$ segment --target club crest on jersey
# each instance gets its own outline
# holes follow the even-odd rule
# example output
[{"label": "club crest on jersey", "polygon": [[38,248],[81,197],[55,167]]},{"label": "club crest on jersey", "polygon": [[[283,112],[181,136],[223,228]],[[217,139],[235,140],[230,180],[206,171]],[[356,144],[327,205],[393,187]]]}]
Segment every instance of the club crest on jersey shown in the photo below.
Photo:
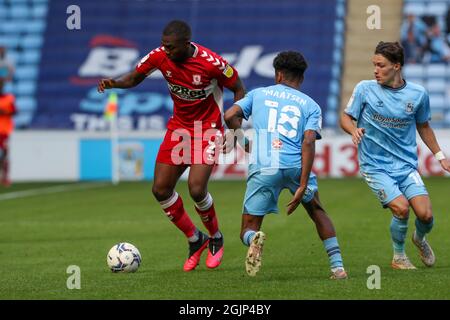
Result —
[{"label": "club crest on jersey", "polygon": [[409,113],[413,113],[414,109],[414,104],[412,102],[408,102],[406,105],[406,112]]},{"label": "club crest on jersey", "polygon": [[192,84],[196,85],[200,85],[202,84],[201,79],[201,75],[195,74],[194,73],[193,78]]},{"label": "club crest on jersey", "polygon": [[223,73],[227,78],[231,78],[232,77],[234,73],[233,68],[229,65],[227,65],[224,70]]}]

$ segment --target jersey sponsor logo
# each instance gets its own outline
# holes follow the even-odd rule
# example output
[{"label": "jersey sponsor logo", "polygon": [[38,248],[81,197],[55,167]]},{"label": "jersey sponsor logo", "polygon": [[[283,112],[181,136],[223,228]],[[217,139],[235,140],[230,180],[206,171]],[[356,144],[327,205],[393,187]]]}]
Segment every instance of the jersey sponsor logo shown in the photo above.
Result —
[{"label": "jersey sponsor logo", "polygon": [[391,128],[404,128],[411,124],[409,119],[404,119],[392,117],[386,117],[378,113],[374,113],[372,116],[373,121],[374,120],[382,126],[384,127]]},{"label": "jersey sponsor logo", "polygon": [[171,93],[180,98],[184,100],[194,101],[195,100],[202,100],[206,98],[207,97],[207,93],[205,89],[190,89],[179,85],[175,85],[168,82],[168,86]]},{"label": "jersey sponsor logo", "polygon": [[224,70],[223,73],[227,78],[231,78],[232,77],[234,73],[233,68],[229,65],[227,65]]}]

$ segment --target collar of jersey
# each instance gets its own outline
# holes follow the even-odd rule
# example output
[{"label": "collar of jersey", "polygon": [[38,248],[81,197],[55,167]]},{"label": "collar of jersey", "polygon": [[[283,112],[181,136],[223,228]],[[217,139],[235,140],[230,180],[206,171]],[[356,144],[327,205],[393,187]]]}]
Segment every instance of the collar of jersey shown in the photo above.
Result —
[{"label": "collar of jersey", "polygon": [[401,86],[397,88],[393,88],[388,86],[382,85],[381,86],[386,89],[392,90],[393,91],[397,91],[402,89],[406,87],[407,83],[405,79],[404,81],[404,84]]},{"label": "collar of jersey", "polygon": [[198,49],[197,45],[193,42],[191,42],[191,45],[193,45],[195,49],[194,53],[193,53],[192,57],[196,57],[198,53]]}]

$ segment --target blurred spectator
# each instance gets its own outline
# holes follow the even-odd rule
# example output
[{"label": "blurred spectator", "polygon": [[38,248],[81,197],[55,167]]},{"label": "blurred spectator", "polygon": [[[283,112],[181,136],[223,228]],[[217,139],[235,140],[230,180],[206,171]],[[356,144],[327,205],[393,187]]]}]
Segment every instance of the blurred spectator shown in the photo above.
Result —
[{"label": "blurred spectator", "polygon": [[9,174],[8,143],[9,137],[13,130],[14,126],[13,120],[13,116],[16,112],[15,103],[15,97],[11,94],[5,94],[3,91],[4,83],[4,79],[0,79],[0,183],[5,186],[10,186]]},{"label": "blurred spectator", "polygon": [[443,34],[442,35],[440,26],[436,22],[430,29],[429,49],[430,53],[430,63],[443,62],[450,62],[450,49]]},{"label": "blurred spectator", "polygon": [[0,47],[0,81],[5,81],[3,82],[11,81],[13,77],[14,71],[14,67],[12,63],[7,59],[6,54],[6,48],[1,46]]},{"label": "blurred spectator", "polygon": [[401,29],[401,39],[402,45],[405,51],[406,62],[412,63],[421,62],[427,43],[427,25],[419,18],[418,18],[413,14],[409,13],[406,20],[404,20]]}]

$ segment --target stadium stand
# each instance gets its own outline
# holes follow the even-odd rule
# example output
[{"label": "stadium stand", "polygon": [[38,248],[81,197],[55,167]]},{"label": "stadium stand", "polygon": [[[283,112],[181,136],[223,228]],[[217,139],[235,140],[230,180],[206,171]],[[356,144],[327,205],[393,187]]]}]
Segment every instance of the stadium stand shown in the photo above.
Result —
[{"label": "stadium stand", "polygon": [[[77,5],[81,8],[81,30],[68,30],[65,26],[68,15],[65,10],[73,2],[65,0],[52,1],[36,0],[7,1],[0,0],[3,15],[6,19],[0,30],[0,44],[6,44],[17,66],[16,78],[10,88],[18,97],[19,115],[16,120],[19,127],[34,129],[84,129],[91,128],[101,130],[102,126],[88,125],[88,121],[100,121],[106,97],[96,93],[95,84],[100,77],[115,76],[128,71],[149,51],[159,45],[162,28],[170,19],[179,18],[188,21],[192,27],[194,40],[213,49],[237,66],[248,89],[273,83],[271,62],[277,52],[290,49],[302,51],[309,63],[303,90],[314,98],[323,108],[324,126],[336,127],[339,104],[344,26],[346,7],[345,0],[320,0],[312,2],[288,1],[265,1],[263,5],[258,0],[240,1],[193,1],[183,2],[161,1],[107,1],[78,1]],[[172,110],[165,82],[157,77],[137,88],[126,92],[119,92],[121,115],[132,122],[131,128],[162,129]],[[225,95],[225,108],[231,103],[231,95]],[[137,125],[143,116],[148,126]]]},{"label": "stadium stand", "polygon": [[[408,16],[415,17],[416,24],[423,24],[422,36],[424,40],[421,49],[421,53],[418,57],[407,56],[404,72],[405,77],[411,81],[421,84],[429,91],[430,97],[430,104],[432,112],[432,123],[434,128],[448,128],[450,124],[450,50],[448,45],[450,38],[450,27],[448,19],[450,12],[450,1],[434,0],[435,1],[425,0],[418,1],[406,0],[403,7],[403,25],[401,38],[404,45],[407,45]],[[420,37],[417,31],[414,35],[416,39]]]},{"label": "stadium stand", "polygon": [[36,94],[37,84],[43,39],[46,26],[46,20],[48,4],[48,0],[16,0],[12,1],[4,0],[0,0],[0,45],[6,47],[7,51],[7,58],[13,62],[15,66],[15,73],[13,82],[6,85],[5,91],[14,93],[17,98],[18,113],[15,119],[16,126],[20,128],[29,126],[36,112],[37,106]]}]

